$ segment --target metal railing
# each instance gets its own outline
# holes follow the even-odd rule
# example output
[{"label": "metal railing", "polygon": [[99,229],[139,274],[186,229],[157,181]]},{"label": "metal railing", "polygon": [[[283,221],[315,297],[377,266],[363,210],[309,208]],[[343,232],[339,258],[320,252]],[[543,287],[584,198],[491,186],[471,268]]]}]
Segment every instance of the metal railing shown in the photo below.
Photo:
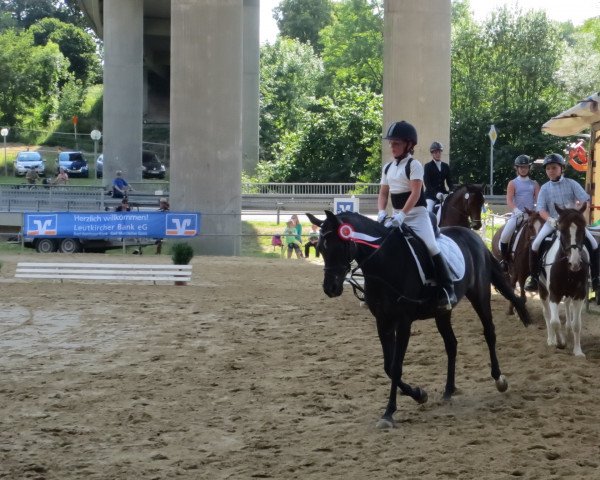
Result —
[{"label": "metal railing", "polygon": [[246,182],[242,184],[242,194],[261,194],[294,195],[347,195],[370,194],[378,194],[380,185],[373,183],[254,183]]}]

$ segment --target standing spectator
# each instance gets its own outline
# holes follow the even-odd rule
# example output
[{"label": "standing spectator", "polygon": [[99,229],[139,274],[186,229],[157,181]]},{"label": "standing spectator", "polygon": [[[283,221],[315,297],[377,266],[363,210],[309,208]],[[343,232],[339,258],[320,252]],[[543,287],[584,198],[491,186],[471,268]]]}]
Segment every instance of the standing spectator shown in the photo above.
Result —
[{"label": "standing spectator", "polygon": [[308,236],[308,242],[304,246],[304,253],[306,258],[310,257],[309,256],[309,250],[311,246],[315,249],[315,255],[318,259],[320,255],[318,248],[317,250],[317,246],[319,239],[320,234],[319,231],[319,226],[312,224],[311,227],[311,231]]},{"label": "standing spectator", "polygon": [[122,171],[116,171],[116,176],[113,182],[113,198],[122,198],[126,196],[128,192],[132,190],[128,183],[122,176]]},{"label": "standing spectator", "polygon": [[431,212],[434,206],[439,200],[441,196],[440,194],[445,195],[449,193],[453,188],[453,183],[451,178],[449,165],[441,161],[441,155],[443,151],[443,145],[435,140],[430,147],[430,151],[433,159],[424,166],[424,175],[423,180],[425,188],[425,194],[427,206],[427,210]]},{"label": "standing spectator", "polygon": [[287,223],[287,227],[284,229],[283,236],[288,249],[287,252],[287,259],[291,258],[292,252],[294,250],[298,259],[302,258],[301,247],[300,249],[301,244],[298,240],[294,220],[290,219]]},{"label": "standing spectator", "polygon": [[[168,198],[162,197],[159,201],[159,209],[157,209],[161,212],[168,212],[170,209],[170,205],[167,199]],[[160,255],[162,251],[162,247],[163,239],[160,238],[155,241],[156,247],[156,255]]]}]

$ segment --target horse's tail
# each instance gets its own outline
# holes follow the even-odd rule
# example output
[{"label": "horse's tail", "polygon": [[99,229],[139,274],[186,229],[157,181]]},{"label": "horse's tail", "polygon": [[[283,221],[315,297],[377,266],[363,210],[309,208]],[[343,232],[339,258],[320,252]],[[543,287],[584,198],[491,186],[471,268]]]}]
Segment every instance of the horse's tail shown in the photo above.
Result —
[{"label": "horse's tail", "polygon": [[512,303],[519,317],[524,325],[527,326],[532,323],[531,318],[525,304],[525,300],[520,297],[516,296],[513,289],[508,282],[498,260],[492,255],[491,251],[488,250],[489,261],[491,265],[491,280],[494,287],[508,300]]}]

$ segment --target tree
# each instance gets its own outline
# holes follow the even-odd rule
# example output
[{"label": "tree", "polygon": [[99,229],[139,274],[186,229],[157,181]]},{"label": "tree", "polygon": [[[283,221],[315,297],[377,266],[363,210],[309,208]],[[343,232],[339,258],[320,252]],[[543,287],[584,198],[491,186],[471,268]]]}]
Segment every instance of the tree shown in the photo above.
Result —
[{"label": "tree", "polygon": [[319,31],[331,22],[332,0],[282,0],[280,4],[273,11],[273,17],[276,21],[280,35],[297,40],[303,43],[312,45],[316,53],[320,53],[321,49],[319,43]]},{"label": "tree", "polygon": [[56,110],[59,92],[59,86],[68,76],[68,62],[59,50],[57,44],[51,43],[44,46],[34,46],[32,36],[27,33],[19,33],[13,30],[8,30],[0,34],[0,63],[2,67],[2,74],[0,78],[0,123],[8,125],[13,125],[28,118],[30,122],[46,122]]},{"label": "tree", "polygon": [[45,45],[50,41],[56,43],[63,54],[70,62],[70,70],[76,79],[86,84],[91,84],[95,83],[101,79],[101,66],[99,57],[96,51],[96,45],[91,35],[81,28],[71,24],[65,23],[57,19],[51,18],[45,18],[40,20],[30,27],[29,30],[32,34],[36,45]]},{"label": "tree", "polygon": [[[382,96],[356,86],[338,92],[333,98],[323,97],[311,111],[304,129],[299,132],[289,133],[279,160],[276,164],[261,166],[263,175],[271,181],[314,182],[355,182],[360,178],[367,181],[372,180],[372,167],[375,166],[375,179],[379,177],[381,170],[380,152]],[[370,171],[370,175],[364,176],[366,170]]]},{"label": "tree", "polygon": [[544,12],[529,12],[524,15],[503,7],[480,25],[463,15],[453,26],[451,118],[451,164],[455,175],[463,182],[487,182],[489,175],[489,141],[486,135],[492,123],[499,129],[499,137],[495,147],[495,192],[502,190],[513,175],[512,162],[518,154],[524,153],[540,158],[550,151],[559,151],[560,139],[542,134],[541,126],[545,121],[568,106],[568,101],[555,78],[563,48],[557,24],[548,20]]},{"label": "tree", "polygon": [[271,163],[277,160],[281,149],[284,135],[288,132],[296,132],[304,127],[307,116],[307,110],[315,103],[316,89],[323,72],[322,63],[315,55],[311,47],[296,40],[281,37],[272,45],[266,45],[261,48],[260,59],[260,74],[261,78],[260,87],[260,159]]},{"label": "tree", "polygon": [[334,13],[334,21],[321,31],[322,55],[326,73],[326,80],[330,90],[351,85],[361,85],[376,93],[381,93],[383,84],[383,6],[381,0],[343,0],[335,4]]},{"label": "tree", "polygon": [[600,50],[596,48],[594,44],[596,40],[594,33],[587,33],[583,32],[576,32],[573,36],[573,45],[567,45],[561,60],[561,64],[556,73],[556,78],[560,81],[564,88],[565,93],[569,96],[573,103],[587,96],[600,90]]},{"label": "tree", "polygon": [[89,24],[86,18],[81,11],[76,0],[54,0],[50,1],[30,0],[0,0],[0,11],[9,13],[20,28],[28,28],[39,20],[45,18],[55,18],[62,21],[76,25],[82,28],[88,28]]}]

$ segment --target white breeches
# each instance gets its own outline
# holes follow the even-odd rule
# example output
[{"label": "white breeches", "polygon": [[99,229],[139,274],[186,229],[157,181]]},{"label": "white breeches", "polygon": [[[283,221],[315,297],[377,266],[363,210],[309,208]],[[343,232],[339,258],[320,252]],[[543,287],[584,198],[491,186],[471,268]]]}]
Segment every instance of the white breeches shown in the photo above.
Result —
[{"label": "white breeches", "polygon": [[[548,235],[554,231],[554,228],[546,222],[542,227],[533,242],[531,248],[535,252],[537,252],[544,238]],[[585,231],[586,237],[589,241],[593,250],[598,249],[598,244],[596,240],[588,229],[586,227]]]},{"label": "white breeches", "polygon": [[[404,223],[412,228],[416,234],[423,240],[427,247],[431,256],[439,254],[440,250],[437,244],[429,216],[426,207],[414,207],[406,217]],[[394,214],[398,213],[401,210],[394,210]]]},{"label": "white breeches", "polygon": [[518,219],[520,218],[522,214],[513,215],[514,213],[507,221],[502,231],[500,238],[500,243],[505,243],[507,244],[512,236],[516,229]]},{"label": "white breeches", "polygon": [[433,212],[434,205],[436,204],[436,200],[431,199],[427,198],[426,201],[427,207],[427,211],[432,212]]}]

